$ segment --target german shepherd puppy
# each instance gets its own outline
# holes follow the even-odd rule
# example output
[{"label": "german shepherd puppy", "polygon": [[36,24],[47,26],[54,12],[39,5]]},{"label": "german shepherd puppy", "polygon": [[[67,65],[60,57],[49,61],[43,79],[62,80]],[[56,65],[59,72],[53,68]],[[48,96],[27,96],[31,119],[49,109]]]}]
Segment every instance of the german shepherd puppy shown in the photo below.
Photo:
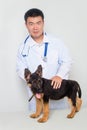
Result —
[{"label": "german shepherd puppy", "polygon": [[76,82],[78,81],[68,80],[62,80],[61,87],[57,89],[53,89],[53,86],[51,86],[51,80],[43,78],[42,77],[42,67],[40,64],[37,69],[34,73],[32,73],[26,68],[24,72],[24,76],[31,89],[32,92],[36,99],[36,112],[33,114],[29,116],[32,118],[36,118],[40,116],[41,112],[43,112],[43,116],[37,121],[40,122],[46,122],[48,120],[49,114],[49,99],[57,100],[61,99],[65,97],[68,97],[69,101],[71,105],[71,111],[67,116],[67,118],[73,118],[75,114],[75,113],[79,111],[82,103],[81,96],[81,89],[78,83]]}]

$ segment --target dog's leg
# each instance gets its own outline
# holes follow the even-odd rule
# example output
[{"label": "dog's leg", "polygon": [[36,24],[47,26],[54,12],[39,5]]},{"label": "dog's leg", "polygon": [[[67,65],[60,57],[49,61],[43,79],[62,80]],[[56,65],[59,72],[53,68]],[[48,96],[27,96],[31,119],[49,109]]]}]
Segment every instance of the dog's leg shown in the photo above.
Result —
[{"label": "dog's leg", "polygon": [[73,118],[75,114],[76,110],[76,109],[75,105],[74,107],[72,102],[71,99],[68,98],[68,100],[71,106],[71,110],[70,114],[67,115],[67,118]]},{"label": "dog's leg", "polygon": [[80,109],[82,104],[82,100],[81,99],[77,97],[76,102],[76,111],[77,113]]},{"label": "dog's leg", "polygon": [[36,97],[36,112],[30,115],[31,118],[38,118],[36,117],[40,116],[42,109],[43,100],[41,99],[37,99]]},{"label": "dog's leg", "polygon": [[47,121],[49,116],[49,102],[47,103],[43,103],[43,117],[38,120],[38,122],[42,123]]}]

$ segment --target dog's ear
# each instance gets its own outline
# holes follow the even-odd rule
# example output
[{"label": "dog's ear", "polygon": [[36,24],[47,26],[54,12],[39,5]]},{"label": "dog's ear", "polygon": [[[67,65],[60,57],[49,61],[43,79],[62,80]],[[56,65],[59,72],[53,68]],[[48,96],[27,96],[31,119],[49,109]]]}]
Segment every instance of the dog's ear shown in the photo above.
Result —
[{"label": "dog's ear", "polygon": [[41,78],[42,76],[42,65],[39,65],[35,73],[37,73]]},{"label": "dog's ear", "polygon": [[31,73],[28,69],[29,68],[25,68],[24,71],[24,77],[27,82],[29,81]]}]

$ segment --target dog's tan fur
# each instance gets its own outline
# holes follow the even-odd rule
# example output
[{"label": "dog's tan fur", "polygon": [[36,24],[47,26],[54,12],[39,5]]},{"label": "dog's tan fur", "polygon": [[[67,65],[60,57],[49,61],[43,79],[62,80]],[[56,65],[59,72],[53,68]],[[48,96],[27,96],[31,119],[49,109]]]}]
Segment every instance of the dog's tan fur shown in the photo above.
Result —
[{"label": "dog's tan fur", "polygon": [[[40,115],[42,111],[43,115],[39,120],[38,118],[38,122],[46,122],[48,120],[49,116],[49,103],[45,103],[43,102],[43,98],[39,99],[36,98],[36,112],[30,115],[31,118],[36,118],[40,116]],[[71,99],[68,98],[69,103],[71,107],[71,111],[67,116],[67,118],[73,118],[76,112],[78,112],[80,109],[82,104],[82,100],[81,99],[77,97],[77,101],[76,99],[77,103],[76,101],[76,107],[73,107]],[[42,95],[42,97],[43,97],[43,96]]]},{"label": "dog's tan fur", "polygon": [[48,120],[49,114],[49,103],[43,103],[43,94],[41,99],[37,99],[36,97],[36,112],[30,115],[31,118],[36,118],[40,116],[41,112],[43,113],[43,117],[38,120],[38,122],[46,122]]},{"label": "dog's tan fur", "polygon": [[71,99],[68,98],[68,101],[71,107],[71,113],[67,115],[67,118],[73,118],[76,112],[78,112],[80,109],[82,104],[82,100],[81,99],[77,97],[76,102],[76,107],[73,106],[72,103]]}]

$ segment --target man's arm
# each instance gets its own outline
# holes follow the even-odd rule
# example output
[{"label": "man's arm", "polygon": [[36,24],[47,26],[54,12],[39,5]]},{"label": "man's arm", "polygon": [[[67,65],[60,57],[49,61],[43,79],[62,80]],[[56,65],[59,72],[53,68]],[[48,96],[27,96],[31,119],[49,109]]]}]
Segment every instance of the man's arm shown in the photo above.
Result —
[{"label": "man's arm", "polygon": [[25,80],[24,77],[24,69],[28,67],[27,66],[25,62],[25,57],[23,57],[21,53],[22,51],[22,47],[23,49],[22,44],[19,49],[17,54],[16,65],[16,71],[19,77],[23,79],[24,80]]},{"label": "man's arm", "polygon": [[57,73],[53,78],[52,76],[52,81],[51,86],[52,84],[54,89],[60,88],[62,80],[63,79],[68,79],[70,70],[71,69],[72,61],[72,60],[70,56],[69,52],[66,46],[63,44],[60,49],[60,54],[58,64],[59,64],[59,68]]}]

